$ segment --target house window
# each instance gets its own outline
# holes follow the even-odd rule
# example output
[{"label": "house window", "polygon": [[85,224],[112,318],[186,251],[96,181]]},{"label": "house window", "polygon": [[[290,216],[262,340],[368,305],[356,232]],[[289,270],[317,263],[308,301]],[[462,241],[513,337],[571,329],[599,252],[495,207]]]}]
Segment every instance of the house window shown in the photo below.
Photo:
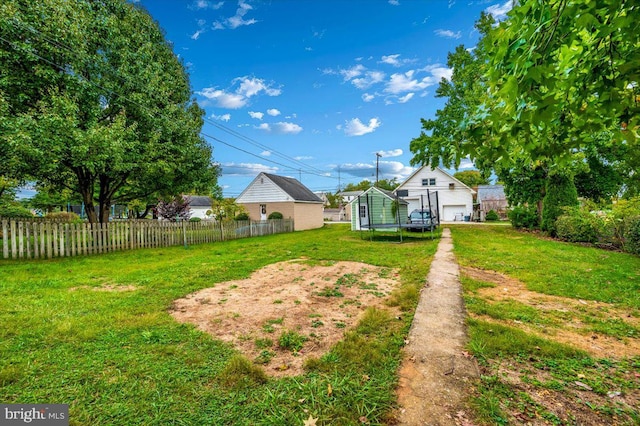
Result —
[{"label": "house window", "polygon": [[360,216],[361,218],[365,218],[367,217],[366,214],[366,206],[360,206]]},{"label": "house window", "polygon": [[436,179],[434,178],[425,178],[427,179],[422,179],[422,186],[435,186],[436,184]]}]

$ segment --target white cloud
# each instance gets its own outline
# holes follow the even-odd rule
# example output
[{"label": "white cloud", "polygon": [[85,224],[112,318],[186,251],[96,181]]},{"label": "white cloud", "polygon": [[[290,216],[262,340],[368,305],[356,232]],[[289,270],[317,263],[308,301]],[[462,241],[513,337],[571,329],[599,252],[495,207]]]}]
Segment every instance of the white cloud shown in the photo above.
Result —
[{"label": "white cloud", "polygon": [[399,0],[388,0],[388,3],[391,5],[395,6],[399,6],[400,4]]},{"label": "white cloud", "polygon": [[311,160],[315,157],[309,156],[297,156],[293,159],[300,161]]},{"label": "white cloud", "polygon": [[344,131],[347,136],[361,136],[366,134],[371,133],[381,125],[381,123],[378,118],[374,118],[370,119],[368,125],[366,125],[360,121],[357,117],[348,121],[347,120],[344,129]]},{"label": "white cloud", "polygon": [[303,129],[302,127],[294,123],[286,122],[278,122],[273,125],[274,130],[278,133],[285,134],[295,134],[300,133]]},{"label": "white cloud", "polygon": [[389,64],[393,66],[399,66],[401,65],[400,61],[398,61],[399,54],[396,54],[392,55],[382,56],[381,62],[384,63]]},{"label": "white cloud", "polygon": [[466,158],[461,160],[460,165],[458,168],[460,170],[470,170],[475,169],[475,165],[474,164],[469,158]]},{"label": "white cloud", "polygon": [[492,15],[498,21],[506,18],[507,13],[512,9],[513,4],[513,0],[508,0],[501,4],[496,4],[491,6],[486,9],[486,12]]},{"label": "white cloud", "polygon": [[403,154],[403,150],[401,149],[393,149],[395,150],[385,151],[378,151],[377,153],[381,155],[383,157],[395,157],[400,156]]},{"label": "white cloud", "polygon": [[437,64],[436,64],[425,67],[423,70],[431,73],[438,83],[442,78],[449,80],[451,79],[453,70],[444,66]]},{"label": "white cloud", "polygon": [[215,21],[212,27],[214,30],[231,29],[235,29],[239,27],[244,26],[252,25],[258,22],[258,20],[252,18],[250,19],[245,19],[246,14],[254,8],[247,2],[243,0],[238,1],[238,7],[235,15],[226,19],[222,21]]},{"label": "white cloud", "polygon": [[261,164],[253,163],[240,163],[230,162],[221,164],[222,170],[222,174],[226,176],[236,175],[237,176],[254,176],[261,172],[274,173],[278,171],[278,167],[272,167]]},{"label": "white cloud", "polygon": [[205,32],[205,30],[202,29],[198,30],[189,37],[194,40],[198,40],[201,34]]},{"label": "white cloud", "polygon": [[267,157],[271,155],[271,152],[269,151],[264,151],[259,155],[264,156],[266,156]]},{"label": "white cloud", "polygon": [[218,116],[214,114],[213,114],[209,117],[216,120],[227,122],[230,121],[231,117],[231,114],[227,114],[229,113]]},{"label": "white cloud", "polygon": [[271,128],[269,124],[267,123],[261,123],[261,124],[257,126],[253,126],[257,129],[262,130],[269,132],[271,131]]},{"label": "white cloud", "polygon": [[460,31],[456,32],[450,31],[452,30],[446,30],[438,29],[434,31],[435,34],[441,37],[447,38],[458,39],[462,36]]},{"label": "white cloud", "polygon": [[414,170],[412,167],[404,165],[403,163],[394,161],[380,161],[378,165],[379,175],[380,178],[390,179],[395,178],[399,180],[403,180],[409,176]]},{"label": "white cloud", "polygon": [[262,120],[264,116],[265,115],[261,112],[259,112],[249,111],[248,113],[250,117],[255,119]]},{"label": "white cloud", "polygon": [[223,6],[224,2],[222,1],[218,2],[214,2],[209,0],[196,0],[188,7],[191,9],[201,10],[202,9],[211,9],[215,10],[219,9]]},{"label": "white cloud", "polygon": [[434,84],[437,82],[434,77],[430,76],[424,78],[420,80],[414,78],[415,70],[411,70],[402,74],[401,73],[393,74],[388,82],[384,91],[393,94],[421,91]]},{"label": "white cloud", "polygon": [[386,75],[384,72],[376,71],[367,71],[364,77],[360,78],[355,78],[351,81],[353,85],[360,89],[365,89],[373,85],[383,81]]},{"label": "white cloud", "polygon": [[278,109],[272,108],[267,110],[267,114],[274,117],[280,115],[281,113]]},{"label": "white cloud", "polygon": [[414,59],[399,59],[400,55],[401,54],[394,54],[392,55],[383,55],[381,58],[380,63],[384,63],[396,67],[407,64],[416,62],[416,60]]},{"label": "white cloud", "polygon": [[348,81],[363,74],[363,73],[366,69],[363,65],[359,64],[347,69],[338,71],[343,76],[344,80],[344,81]]},{"label": "white cloud", "polygon": [[364,93],[362,96],[363,101],[368,102],[372,101],[375,97],[374,95],[368,93]]},{"label": "white cloud", "polygon": [[206,88],[196,93],[212,101],[216,101],[216,106],[231,109],[238,109],[247,105],[250,98],[263,92],[269,96],[277,96],[281,94],[281,89],[272,87],[263,80],[258,78],[245,76],[236,78],[232,81],[232,85],[238,86],[233,92],[212,88]]},{"label": "white cloud", "polygon": [[238,109],[244,107],[247,103],[249,99],[244,96],[239,94],[229,93],[213,88],[206,88],[201,91],[197,92],[196,93],[210,100],[216,101],[216,105],[219,107],[231,109]]},{"label": "white cloud", "polygon": [[398,98],[398,103],[405,103],[412,99],[415,94],[416,93],[408,93],[408,94],[402,97]]},{"label": "white cloud", "polygon": [[[415,170],[411,167],[407,166],[400,162],[390,161],[379,161],[377,167],[379,179],[389,179],[396,178],[399,180],[403,180],[409,176]],[[348,163],[346,164],[341,164],[339,167],[340,172],[361,178],[365,178],[371,181],[375,181],[376,171],[376,163],[356,163],[354,164]]]}]

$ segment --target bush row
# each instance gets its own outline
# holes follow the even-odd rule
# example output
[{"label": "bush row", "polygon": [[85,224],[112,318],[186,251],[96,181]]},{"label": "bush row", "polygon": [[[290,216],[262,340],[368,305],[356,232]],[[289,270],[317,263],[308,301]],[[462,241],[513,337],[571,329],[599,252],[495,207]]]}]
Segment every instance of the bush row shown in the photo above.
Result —
[{"label": "bush row", "polygon": [[[553,224],[554,235],[561,240],[571,242],[584,242],[617,248],[635,254],[640,254],[640,196],[632,199],[619,201],[607,210],[596,210],[593,206],[587,205],[580,207],[565,207]],[[540,229],[540,223],[536,208],[532,206],[516,206],[511,209],[508,214],[509,219],[515,228],[526,229]]]}]

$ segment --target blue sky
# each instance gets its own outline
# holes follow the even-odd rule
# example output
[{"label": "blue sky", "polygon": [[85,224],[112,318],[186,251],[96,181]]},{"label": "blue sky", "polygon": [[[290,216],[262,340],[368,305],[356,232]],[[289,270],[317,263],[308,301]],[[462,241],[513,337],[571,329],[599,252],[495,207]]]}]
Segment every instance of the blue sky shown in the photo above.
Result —
[{"label": "blue sky", "polygon": [[[434,97],[438,82],[452,74],[446,66],[447,54],[461,44],[471,49],[479,37],[473,26],[483,9],[502,19],[512,0],[224,0],[132,0],[146,9],[158,21],[188,70],[195,99],[207,112],[202,134],[214,149],[214,160],[223,166],[219,182],[226,197],[236,197],[260,171],[298,178],[313,191],[337,191],[338,185],[376,179],[376,153],[381,153],[378,169],[380,178],[405,178],[411,173],[409,143],[421,133],[420,118],[432,118],[443,101]],[[473,167],[467,162],[460,169]]]}]

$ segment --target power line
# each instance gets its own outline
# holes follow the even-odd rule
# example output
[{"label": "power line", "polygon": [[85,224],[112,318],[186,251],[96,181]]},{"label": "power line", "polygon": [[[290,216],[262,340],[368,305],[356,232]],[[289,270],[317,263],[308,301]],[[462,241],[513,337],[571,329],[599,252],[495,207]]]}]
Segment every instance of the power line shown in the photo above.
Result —
[{"label": "power line", "polygon": [[[336,179],[335,177],[326,175],[326,171],[315,167],[282,153],[266,145],[260,143],[251,138],[221,124],[213,121],[205,117],[203,120],[208,123],[227,133],[255,146],[268,151],[281,158],[305,167],[316,172],[316,173],[309,171],[304,173],[315,175],[320,177]],[[18,21],[15,18],[7,22],[19,25],[35,34],[40,36],[47,42],[55,46],[66,50],[70,53],[75,55],[77,52],[69,46],[50,37],[39,30],[25,23]],[[295,170],[291,166],[287,166],[280,163],[249,152],[212,136],[207,136],[225,145],[274,164],[280,165],[288,169]],[[147,108],[132,100],[111,90],[106,89],[91,81],[84,79],[86,81],[101,89],[131,102],[142,108]],[[31,54],[40,59],[58,68],[63,71],[68,71],[66,68],[46,59],[32,51]],[[118,73],[114,68],[110,66],[112,72],[114,77],[125,83],[132,83],[128,79]],[[2,38],[2,40],[12,45],[14,49],[18,50],[13,43]],[[200,132],[205,136],[204,132]]]}]

